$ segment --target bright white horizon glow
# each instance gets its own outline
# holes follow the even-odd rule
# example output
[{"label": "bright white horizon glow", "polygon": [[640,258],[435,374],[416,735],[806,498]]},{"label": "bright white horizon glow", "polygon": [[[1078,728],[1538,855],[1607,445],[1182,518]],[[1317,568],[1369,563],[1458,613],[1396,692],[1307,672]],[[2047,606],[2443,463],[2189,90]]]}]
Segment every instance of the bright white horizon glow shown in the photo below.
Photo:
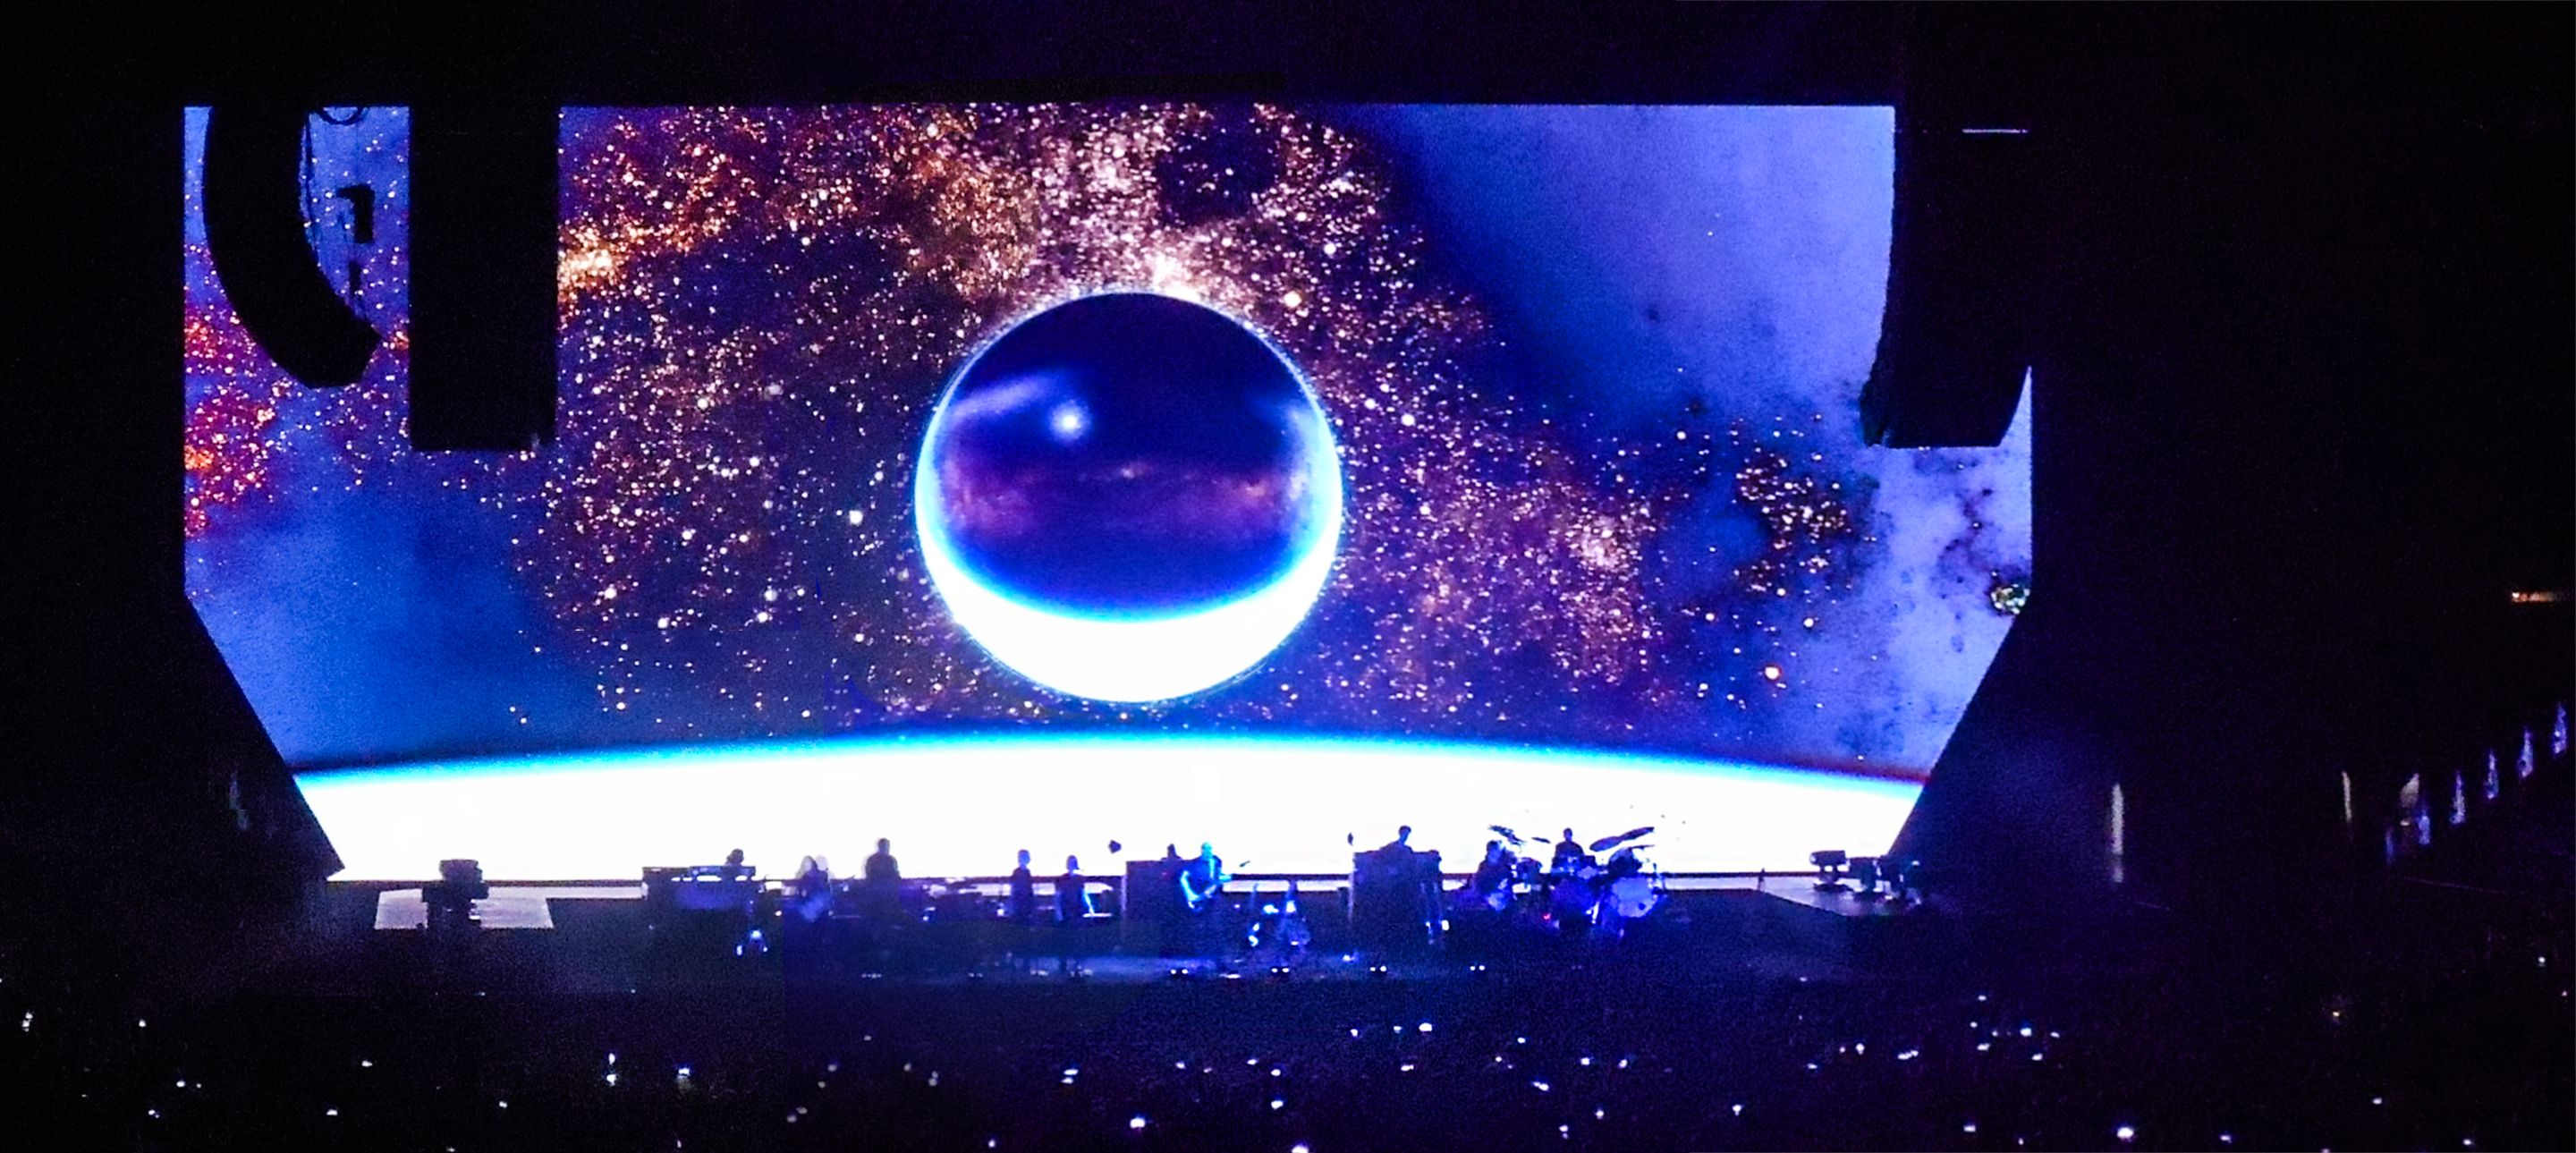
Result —
[{"label": "bright white horizon glow", "polygon": [[883,835],[910,876],[1001,875],[1023,847],[1043,863],[1078,854],[1090,873],[1208,840],[1239,872],[1347,872],[1351,851],[1388,842],[1400,823],[1414,826],[1413,845],[1441,851],[1452,871],[1471,868],[1495,823],[1550,841],[1569,824],[1585,840],[1652,824],[1646,856],[1665,870],[1803,870],[1809,851],[1835,847],[1864,856],[1887,850],[1920,794],[1920,782],[1685,758],[1421,742],[1068,734],[1057,736],[781,743],[602,752],[301,773],[296,782],[345,865],[338,880],[422,880],[446,857],[474,857],[493,879],[624,879],[646,866],[711,863],[738,846],[768,875],[784,875],[810,853],[852,872]]}]

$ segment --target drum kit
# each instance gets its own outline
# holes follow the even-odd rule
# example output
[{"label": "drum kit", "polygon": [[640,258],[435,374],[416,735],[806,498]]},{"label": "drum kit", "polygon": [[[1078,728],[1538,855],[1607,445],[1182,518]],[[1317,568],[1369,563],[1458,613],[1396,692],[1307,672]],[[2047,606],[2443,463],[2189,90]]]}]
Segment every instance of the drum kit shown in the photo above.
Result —
[{"label": "drum kit", "polygon": [[1507,849],[1506,882],[1492,893],[1475,895],[1487,906],[1520,919],[1545,923],[1568,935],[1588,932],[1596,938],[1615,940],[1624,934],[1628,923],[1648,917],[1667,902],[1669,894],[1659,869],[1642,853],[1653,846],[1639,839],[1656,831],[1649,825],[1592,841],[1578,853],[1560,849],[1554,866],[1539,856],[1520,852],[1532,842],[1507,826],[1488,826]]}]

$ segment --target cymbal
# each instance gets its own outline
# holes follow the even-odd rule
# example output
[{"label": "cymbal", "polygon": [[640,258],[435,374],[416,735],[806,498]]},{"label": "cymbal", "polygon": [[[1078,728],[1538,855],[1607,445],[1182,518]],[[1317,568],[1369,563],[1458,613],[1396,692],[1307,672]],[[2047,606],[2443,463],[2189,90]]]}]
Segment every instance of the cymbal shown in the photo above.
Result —
[{"label": "cymbal", "polygon": [[1587,847],[1590,852],[1603,852],[1624,842],[1654,832],[1654,827],[1647,826],[1633,829],[1623,833],[1594,841]]}]

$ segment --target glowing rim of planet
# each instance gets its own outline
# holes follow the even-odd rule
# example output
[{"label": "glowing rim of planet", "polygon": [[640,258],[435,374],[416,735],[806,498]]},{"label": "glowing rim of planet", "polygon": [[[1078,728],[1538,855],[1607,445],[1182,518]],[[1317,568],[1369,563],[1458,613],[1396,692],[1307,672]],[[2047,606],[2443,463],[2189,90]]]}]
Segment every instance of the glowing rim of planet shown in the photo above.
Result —
[{"label": "glowing rim of planet", "polygon": [[[916,532],[925,569],[950,614],[966,635],[996,662],[1032,681],[1063,694],[1116,703],[1146,703],[1179,698],[1220,686],[1248,672],[1279,647],[1309,614],[1336,563],[1344,516],[1344,490],[1339,445],[1320,397],[1292,357],[1246,321],[1197,299],[1144,289],[1119,288],[1053,301],[1010,322],[963,361],[945,384],[922,437],[913,483]],[[1262,344],[1295,382],[1314,420],[1294,422],[1317,439],[1307,446],[1306,460],[1328,462],[1328,467],[1312,468],[1322,512],[1293,564],[1266,584],[1227,602],[1163,616],[1074,614],[1022,602],[978,579],[956,555],[936,498],[934,448],[955,392],[987,351],[1029,320],[1075,300],[1129,294],[1155,295],[1206,308]]]}]

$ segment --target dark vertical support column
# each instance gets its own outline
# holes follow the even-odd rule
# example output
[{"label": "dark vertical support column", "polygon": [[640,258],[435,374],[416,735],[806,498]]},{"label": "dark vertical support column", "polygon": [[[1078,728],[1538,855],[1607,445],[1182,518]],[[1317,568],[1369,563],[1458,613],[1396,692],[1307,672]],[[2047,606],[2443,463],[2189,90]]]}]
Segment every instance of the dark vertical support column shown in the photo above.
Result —
[{"label": "dark vertical support column", "polygon": [[411,205],[411,368],[409,436],[423,450],[523,451],[553,441],[556,406],[556,256],[559,110],[549,103],[503,100],[486,103],[425,102],[412,108]]}]

